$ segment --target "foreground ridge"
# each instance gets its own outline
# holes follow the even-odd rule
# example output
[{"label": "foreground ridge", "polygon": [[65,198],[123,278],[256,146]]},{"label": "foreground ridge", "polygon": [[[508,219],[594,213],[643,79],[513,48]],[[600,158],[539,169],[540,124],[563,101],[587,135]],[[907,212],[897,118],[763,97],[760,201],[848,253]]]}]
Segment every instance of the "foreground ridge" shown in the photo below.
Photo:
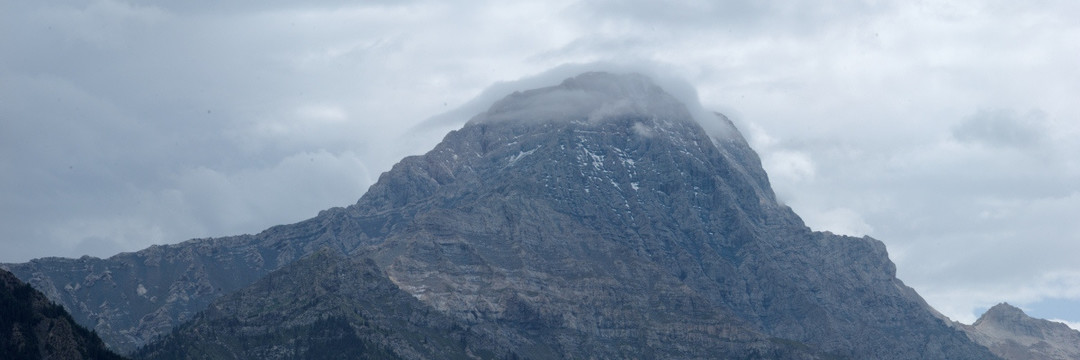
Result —
[{"label": "foreground ridge", "polygon": [[58,305],[54,304],[43,295],[18,279],[12,273],[0,269],[0,359],[123,359],[123,357],[109,351],[97,335],[79,325]]}]

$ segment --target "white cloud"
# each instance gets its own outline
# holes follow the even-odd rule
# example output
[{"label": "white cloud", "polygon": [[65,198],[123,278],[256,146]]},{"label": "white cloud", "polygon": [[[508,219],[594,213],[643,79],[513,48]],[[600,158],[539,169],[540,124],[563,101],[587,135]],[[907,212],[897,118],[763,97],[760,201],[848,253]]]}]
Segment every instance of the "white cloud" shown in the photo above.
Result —
[{"label": "white cloud", "polygon": [[816,172],[814,163],[810,156],[802,152],[786,150],[777,150],[765,153],[763,161],[766,168],[770,170],[770,175],[774,177],[786,178],[787,181],[798,182],[812,180]]},{"label": "white cloud", "polygon": [[1037,145],[1045,141],[1043,125],[1046,114],[1040,111],[1032,111],[1023,115],[1018,115],[1013,111],[1001,109],[997,110],[982,110],[953,129],[953,136],[964,142],[982,143],[993,146],[1004,146],[1024,148]]},{"label": "white cloud", "polygon": [[[1006,278],[999,282],[985,279],[978,279],[969,283],[945,285],[929,285],[921,294],[940,311],[955,320],[969,324],[975,321],[986,309],[1000,302],[1007,302],[1023,309],[1031,316],[1047,318],[1054,317],[1054,312],[1068,318],[1077,316],[1080,303],[1080,272],[1069,270],[1067,271],[1055,271],[1010,279]],[[1045,306],[1046,300],[1062,304],[1062,306]]]},{"label": "white cloud", "polygon": [[1068,326],[1074,330],[1076,330],[1080,331],[1080,322],[1076,322],[1063,320],[1059,319],[1047,319],[1051,321],[1062,323]]},{"label": "white cloud", "polygon": [[340,106],[321,104],[316,105],[309,105],[301,107],[296,110],[297,115],[302,119],[314,122],[337,123],[341,122],[347,119],[348,117],[345,111]]},{"label": "white cloud", "polygon": [[172,188],[160,192],[158,196],[181,194],[180,205],[195,223],[205,224],[210,234],[252,233],[260,231],[271,224],[291,223],[314,216],[318,211],[335,206],[345,206],[356,200],[375,179],[355,153],[334,154],[324,151],[291,154],[270,167],[241,169],[234,171],[218,171],[202,167],[191,169],[180,176]]},{"label": "white cloud", "polygon": [[[40,243],[38,249],[18,249],[19,253],[35,256],[62,256],[77,257],[87,254],[101,257],[142,248],[151,244],[172,243],[191,238],[255,233],[273,225],[299,221],[313,216],[326,208],[348,205],[360,196],[374,180],[374,176],[355,153],[335,154],[323,151],[294,154],[266,167],[252,167],[225,171],[199,167],[183,170],[174,181],[152,187],[128,187],[112,190],[103,196],[109,198],[91,209],[66,209],[60,219],[29,219],[38,229],[26,234]],[[40,199],[54,206],[64,206],[48,199]]]},{"label": "white cloud", "polygon": [[858,213],[850,209],[844,208],[825,210],[824,212],[812,212],[803,216],[806,223],[814,229],[827,230],[837,234],[860,237],[872,233],[873,231],[872,227],[865,222]]}]

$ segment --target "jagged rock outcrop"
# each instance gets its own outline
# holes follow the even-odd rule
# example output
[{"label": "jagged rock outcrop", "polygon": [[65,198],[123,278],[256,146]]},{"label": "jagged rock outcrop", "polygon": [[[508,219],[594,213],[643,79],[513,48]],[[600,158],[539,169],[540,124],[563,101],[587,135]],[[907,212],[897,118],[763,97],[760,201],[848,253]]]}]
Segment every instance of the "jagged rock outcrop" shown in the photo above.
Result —
[{"label": "jagged rock outcrop", "polygon": [[1080,360],[1080,332],[1061,323],[1040,319],[1032,318],[1019,309],[1004,302],[989,309],[972,325],[959,325],[971,339],[985,346],[1002,358],[1010,360]]},{"label": "jagged rock outcrop", "polygon": [[107,349],[101,339],[95,334],[76,323],[62,307],[51,302],[44,295],[18,279],[9,272],[0,269],[0,359],[49,359],[66,360],[89,359],[107,360],[123,358]]},{"label": "jagged rock outcrop", "polygon": [[[447,137],[429,153],[404,159],[386,174],[353,206],[328,210],[310,221],[268,229],[259,235],[189,242],[103,259],[48,259],[8,266],[94,325],[120,348],[130,349],[184,322],[225,294],[244,288],[272,271],[325,247],[357,259],[370,258],[393,285],[467,329],[490,329],[498,348],[513,354],[534,354],[536,358],[755,358],[994,359],[993,354],[941,320],[919,296],[895,277],[895,269],[881,241],[811,231],[789,208],[777,202],[757,156],[726,118],[695,119],[685,105],[640,75],[586,73],[555,86],[512,94]],[[264,315],[244,312],[259,306],[215,307],[199,319],[257,318]],[[723,130],[709,135],[698,121]]]}]

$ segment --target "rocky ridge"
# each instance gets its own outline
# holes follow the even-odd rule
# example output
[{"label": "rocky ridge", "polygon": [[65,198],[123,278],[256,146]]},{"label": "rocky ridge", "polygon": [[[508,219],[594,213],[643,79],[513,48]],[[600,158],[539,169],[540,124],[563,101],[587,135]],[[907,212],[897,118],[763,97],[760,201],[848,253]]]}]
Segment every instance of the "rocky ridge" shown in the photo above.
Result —
[{"label": "rocky ridge", "polygon": [[79,325],[64,311],[62,307],[51,302],[44,295],[18,279],[9,272],[0,269],[0,359],[123,359],[122,357],[109,351],[97,335]]},{"label": "rocky ridge", "polygon": [[77,259],[55,258],[36,259],[26,263],[1,265],[69,311],[77,322],[96,331],[111,349],[126,354],[188,321],[213,300],[252,283],[269,272],[323,248],[350,250],[367,237],[366,231],[342,216],[341,209],[331,209],[322,212],[318,217],[290,225],[273,227],[258,234],[219,238],[195,239],[172,245],[156,245],[134,253],[123,253],[104,259],[86,256]]}]

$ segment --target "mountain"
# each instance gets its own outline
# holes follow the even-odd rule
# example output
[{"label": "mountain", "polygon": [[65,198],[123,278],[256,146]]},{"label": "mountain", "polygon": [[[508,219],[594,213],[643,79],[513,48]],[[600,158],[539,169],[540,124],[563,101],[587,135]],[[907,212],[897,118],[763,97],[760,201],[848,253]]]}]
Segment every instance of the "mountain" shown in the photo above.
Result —
[{"label": "mountain", "polygon": [[[370,306],[386,296],[404,302],[394,291],[348,292],[349,296],[333,291],[281,308],[265,306],[259,288],[300,259],[325,250],[342,254],[380,281],[351,283],[358,275],[341,279],[344,288],[391,284],[417,301],[403,306],[425,315],[410,323],[459,324],[458,336],[476,349],[492,349],[493,356],[548,358],[761,358],[992,359],[997,357],[945,322],[912,290],[895,277],[895,269],[881,241],[811,231],[793,211],[777,201],[758,157],[726,117],[698,115],[644,76],[586,72],[554,86],[511,94],[451,133],[429,153],[405,158],[382,176],[355,205],[327,210],[305,222],[271,228],[257,235],[198,240],[100,259],[42,259],[7,267],[70,309],[81,322],[92,324],[112,346],[129,351],[158,337],[167,342],[218,329],[247,329],[239,338],[286,333],[301,337],[316,330],[308,307],[360,309],[363,318],[402,319],[388,310]],[[334,315],[330,340],[350,335],[376,345],[411,338],[408,322],[371,326],[403,334],[375,338],[354,318]],[[274,291],[290,294],[320,294],[303,281]],[[424,347],[402,340],[401,346],[378,349],[413,349],[422,357]],[[277,319],[281,328],[271,329],[261,318]],[[339,261],[315,256],[330,269]],[[192,318],[173,335],[164,335]]]},{"label": "mountain", "polygon": [[62,307],[51,302],[44,295],[18,279],[9,272],[0,269],[0,359],[123,359],[123,357],[109,351],[101,340],[96,334],[77,324]]},{"label": "mountain", "polygon": [[[809,344],[826,352],[857,358],[994,358],[943,322],[918,295],[895,277],[895,269],[880,241],[810,231],[790,209],[777,202],[757,156],[732,126],[723,136],[710,137],[683,105],[644,77],[591,73],[569,79],[557,86],[513,94],[449,135],[428,154],[403,160],[378,180],[352,210],[360,216],[395,216],[402,225],[369,251],[400,287],[439,309],[469,321],[524,321],[571,333],[622,336],[632,343],[660,346],[709,337],[716,325],[743,321],[769,336]],[[568,351],[603,346],[566,341],[558,345]],[[694,313],[708,309],[716,323],[697,322]]]},{"label": "mountain", "polygon": [[1031,318],[1020,309],[1005,303],[1001,303],[989,309],[972,325],[960,325],[971,339],[985,346],[1000,357],[1010,360],[1080,360],[1080,332],[1061,323],[1040,319]]},{"label": "mountain", "polygon": [[[502,226],[507,214],[490,211],[519,211],[517,204],[505,202],[505,187],[515,181],[482,180],[490,172],[518,172],[501,164],[484,165],[490,159],[466,160],[447,169],[468,169],[442,177],[444,185],[430,177],[430,167],[412,167],[413,163],[427,164],[432,154],[446,153],[439,147],[427,156],[407,159],[385,175],[350,212],[356,219],[393,219],[383,222],[393,224],[385,240],[353,251],[352,257],[369,257],[385,263],[379,267],[396,270],[387,277],[412,292],[407,298],[419,300],[439,314],[448,314],[469,329],[487,329],[499,344],[495,352],[530,358],[601,357],[708,358],[718,354],[742,358],[814,358],[818,352],[791,341],[778,341],[754,329],[752,325],[715,306],[657,267],[630,256],[624,262],[611,257],[620,250],[605,237],[582,238],[579,246],[607,247],[611,249],[581,249],[578,255],[552,253],[570,244],[561,230],[550,232],[562,238],[558,244],[535,239],[535,249],[521,249],[523,238],[497,233],[505,230],[474,223],[469,229],[453,229],[456,223],[490,222]],[[461,308],[452,308],[426,294],[425,284],[405,282],[423,274],[456,279],[452,285],[421,280],[440,288],[462,285],[470,287],[450,290]],[[192,326],[183,326],[165,342],[199,344],[207,341],[190,337],[208,333],[200,326],[215,315],[200,314]],[[560,217],[536,229],[541,232],[550,231],[540,228],[564,226],[576,233],[584,231],[571,214],[553,214]],[[487,147],[487,140],[457,137],[470,132],[451,133],[443,145]],[[472,204],[475,193],[462,199],[439,199],[445,195],[456,196],[463,190],[485,192],[480,198],[494,203]],[[239,307],[261,311],[267,307],[259,297],[251,297],[253,302]],[[248,318],[247,311],[220,311],[212,304],[210,312]],[[292,324],[294,317],[277,315],[285,311],[273,306],[276,322]],[[352,292],[351,299],[373,303],[368,292]],[[568,324],[551,316],[579,316],[581,324]],[[469,254],[476,246],[503,246],[480,254]],[[287,287],[274,293],[308,294],[313,292]],[[476,216],[476,219],[445,219],[441,215]],[[623,267],[616,274],[608,271],[604,262]],[[355,304],[340,307],[366,310],[372,307]],[[249,287],[239,293],[266,293]],[[553,215],[549,209],[535,219]],[[517,154],[515,161],[523,161],[526,155]],[[218,327],[216,333],[231,333]],[[483,274],[469,274],[476,269]]]}]

